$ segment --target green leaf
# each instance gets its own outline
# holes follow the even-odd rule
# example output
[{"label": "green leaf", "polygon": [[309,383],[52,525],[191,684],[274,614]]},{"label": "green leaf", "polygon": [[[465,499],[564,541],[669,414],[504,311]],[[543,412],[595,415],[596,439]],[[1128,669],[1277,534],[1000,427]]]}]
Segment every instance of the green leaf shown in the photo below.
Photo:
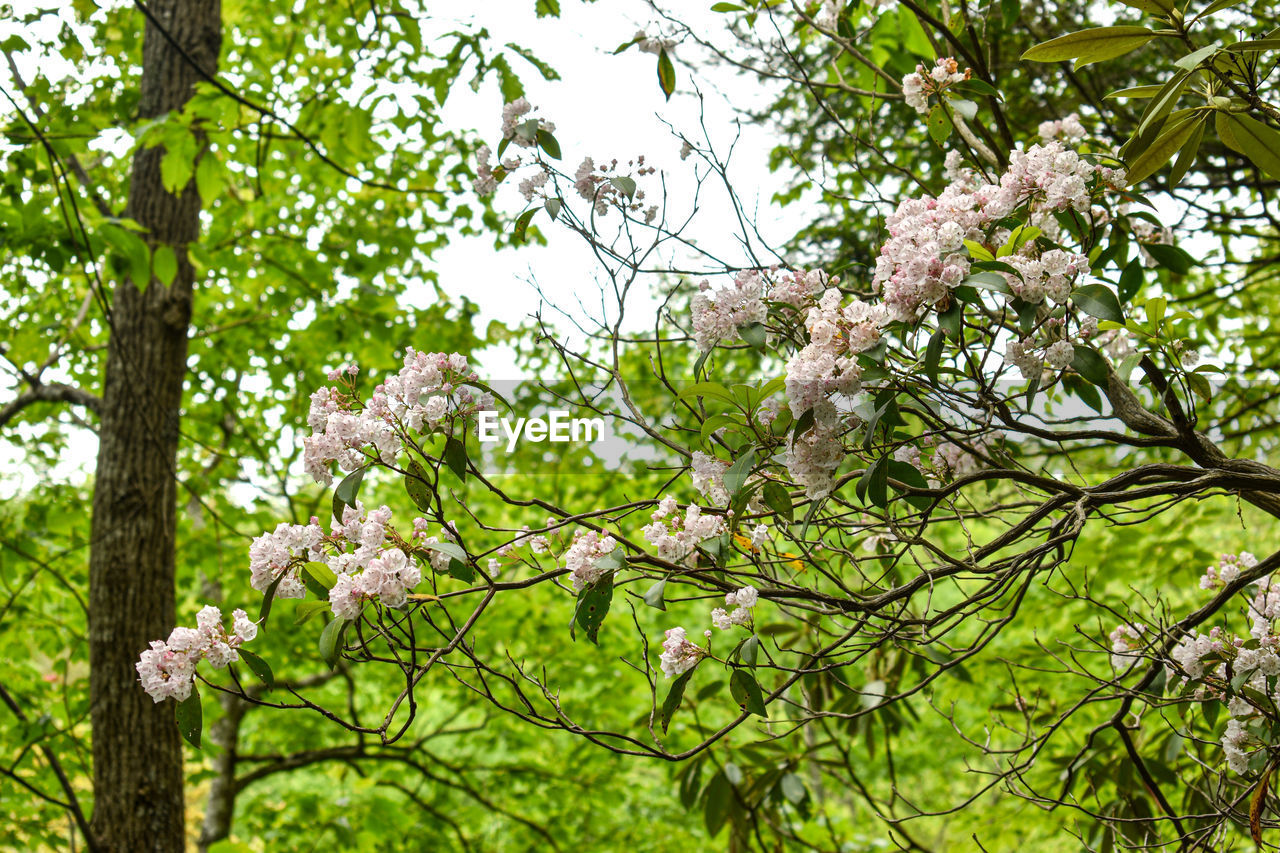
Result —
[{"label": "green leaf", "polygon": [[931,336],[927,346],[924,363],[926,376],[933,382],[937,383],[941,355],[946,335],[944,329],[937,329]]},{"label": "green leaf", "polygon": [[585,588],[579,593],[575,617],[576,622],[585,631],[589,641],[598,645],[598,632],[610,608],[613,592],[613,572],[606,572],[596,582]]},{"label": "green leaf", "polygon": [[443,459],[447,466],[459,480],[465,482],[467,473],[467,453],[464,441],[449,435],[446,440],[443,452]]},{"label": "green leaf", "polygon": [[1105,389],[1107,385],[1107,362],[1098,352],[1089,347],[1077,344],[1074,348],[1074,357],[1071,365],[1073,369],[1091,383]]},{"label": "green leaf", "polygon": [[866,496],[866,501],[875,506],[883,508],[887,505],[887,455],[882,455],[866,470],[860,480],[859,485]]},{"label": "green leaf", "polygon": [[646,605],[650,606],[662,611],[666,611],[666,606],[664,597],[667,579],[663,578],[652,586],[649,590],[644,593],[643,600]]},{"label": "green leaf", "polygon": [[328,623],[323,630],[319,640],[319,651],[322,658],[331,669],[335,667],[342,648],[342,638],[351,620],[344,618],[335,618]]},{"label": "green leaf", "polygon": [[269,615],[276,592],[280,584],[289,572],[288,570],[284,570],[274,578],[264,593],[263,601],[260,613],[259,623],[265,625],[266,620]]},{"label": "green leaf", "polygon": [[1093,284],[1075,288],[1071,294],[1071,299],[1076,306],[1092,316],[1102,320],[1108,320],[1119,323],[1124,323],[1124,317],[1118,301],[1114,293],[1103,284]]},{"label": "green leaf", "polygon": [[[1183,70],[1177,73],[1162,86],[1161,90],[1150,102],[1144,110],[1137,129],[1137,136],[1144,136],[1150,133],[1157,134],[1152,140],[1157,139],[1159,131],[1167,117],[1172,118],[1170,114],[1192,76],[1191,72]],[[1128,156],[1124,151],[1123,156]]]},{"label": "green leaf", "polygon": [[323,600],[299,600],[295,608],[295,625],[300,625],[304,623],[320,612],[326,611],[331,609],[330,602]]},{"label": "green leaf", "polygon": [[637,189],[637,185],[635,180],[626,176],[619,176],[610,179],[610,183],[621,192],[630,200],[633,199]]},{"label": "green leaf", "polygon": [[952,123],[943,106],[939,103],[930,110],[926,118],[926,123],[931,137],[940,147],[946,140],[952,131]]},{"label": "green leaf", "polygon": [[734,798],[732,786],[722,769],[709,781],[705,792],[704,813],[704,822],[709,835],[714,838],[723,827],[727,819]]},{"label": "green leaf", "polygon": [[754,634],[741,643],[739,657],[743,664],[752,667],[756,667],[760,642],[758,636]]},{"label": "green leaf", "polygon": [[519,216],[512,231],[513,240],[518,243],[524,243],[529,225],[534,215],[537,211],[537,207],[526,211]]},{"label": "green leaf", "polygon": [[959,340],[961,336],[961,330],[963,306],[959,300],[953,300],[951,305],[944,311],[940,312],[937,319],[938,327],[954,340]]},{"label": "green leaf", "polygon": [[536,140],[539,147],[550,157],[557,160],[561,159],[561,150],[558,142],[552,134],[543,129],[539,128],[536,134]]},{"label": "green leaf", "polygon": [[1107,94],[1103,99],[1142,99],[1154,97],[1164,88],[1163,84],[1152,84],[1139,86],[1116,90]]},{"label": "green leaf", "polygon": [[189,697],[178,703],[175,710],[175,716],[180,733],[185,740],[196,749],[201,749],[202,715],[202,705],[197,687],[193,684]]},{"label": "green leaf", "polygon": [[755,349],[762,352],[766,349],[767,343],[767,329],[762,323],[752,323],[739,328],[739,333],[742,338]]},{"label": "green leaf", "polygon": [[666,50],[664,49],[660,51],[657,63],[657,73],[661,89],[668,101],[674,92],[676,83],[674,66]]},{"label": "green leaf", "polygon": [[985,246],[975,241],[965,239],[964,245],[974,259],[980,261],[995,262],[995,257]]},{"label": "green leaf", "polygon": [[184,130],[181,135],[172,137],[166,140],[165,151],[160,164],[162,185],[167,192],[178,196],[193,176],[196,147],[196,140],[189,132]]},{"label": "green leaf", "polygon": [[1051,62],[1075,59],[1077,67],[1121,56],[1145,44],[1157,36],[1149,28],[1134,26],[1115,26],[1088,29],[1053,39],[1031,48],[1022,55],[1021,59],[1028,61]]},{"label": "green leaf", "polygon": [[1128,303],[1137,294],[1143,283],[1144,273],[1141,261],[1135,257],[1126,267],[1119,280],[1119,295],[1121,303]]},{"label": "green leaf", "polygon": [[1165,127],[1163,131],[1147,149],[1130,164],[1127,174],[1128,185],[1132,186],[1144,180],[1157,171],[1183,147],[1198,128],[1202,129],[1205,117],[1200,119],[1190,117],[1173,125]]},{"label": "green leaf", "polygon": [[434,543],[421,543],[418,547],[445,554],[451,558],[448,568],[448,572],[451,576],[468,583],[474,580],[475,572],[470,562],[466,551],[458,544],[454,542],[445,541]]},{"label": "green leaf", "polygon": [[344,506],[355,509],[357,496],[366,470],[366,466],[361,466],[346,476],[335,489],[332,502],[332,511],[334,520],[341,523],[343,519]]},{"label": "green leaf", "polygon": [[243,648],[237,650],[240,657],[254,674],[268,687],[274,687],[274,675],[268,663],[259,656]]},{"label": "green leaf", "polygon": [[557,198],[555,199],[548,199],[544,204],[544,208],[552,220],[556,220],[558,217],[563,205],[562,201]]},{"label": "green leaf", "polygon": [[327,564],[317,561],[304,563],[303,569],[322,586],[327,590],[331,590],[336,583],[337,577],[333,571]]},{"label": "green leaf", "polygon": [[432,493],[429,483],[428,473],[418,461],[414,459],[409,461],[404,479],[405,488],[408,495],[418,509],[424,512],[429,512],[432,508]]},{"label": "green leaf", "polygon": [[1180,275],[1184,275],[1188,273],[1195,262],[1185,251],[1178,247],[1161,243],[1150,243],[1142,245],[1157,263]]},{"label": "green leaf", "polygon": [[166,287],[170,286],[176,277],[178,270],[176,254],[170,245],[159,245],[154,249],[152,261],[152,271],[155,277]]},{"label": "green leaf", "polygon": [[783,775],[780,781],[780,789],[786,799],[795,805],[799,805],[807,798],[808,794],[807,790],[803,782],[797,774],[793,773],[788,773]]},{"label": "green leaf", "polygon": [[197,189],[201,199],[203,207],[209,208],[221,192],[224,181],[224,171],[221,161],[210,151],[206,150],[198,163],[195,174]]},{"label": "green leaf", "polygon": [[662,706],[659,719],[663,734],[667,733],[670,722],[681,702],[686,688],[696,668],[696,665],[676,678],[667,694]]},{"label": "green leaf", "polygon": [[1182,181],[1190,167],[1195,161],[1204,136],[1208,121],[1206,115],[1205,119],[1196,122],[1196,126],[1191,138],[1183,145],[1173,167],[1170,172],[1169,181],[1170,187],[1175,187]]},{"label": "green leaf", "polygon": [[762,497],[766,504],[778,515],[783,517],[789,522],[794,521],[794,507],[788,489],[776,481],[767,481],[763,488]]},{"label": "green leaf", "polygon": [[[985,271],[972,274],[964,279],[963,284],[973,287],[1003,294],[1012,294],[1011,290],[1006,279],[995,271]],[[1002,270],[1018,276],[1016,269],[1006,263],[999,261],[990,261],[986,262],[977,262],[984,264],[984,269],[1004,268]]]},{"label": "green leaf", "polygon": [[725,487],[731,499],[737,497],[745,484],[754,464],[755,448],[747,448],[726,470],[723,477]]},{"label": "green leaf", "polygon": [[711,7],[711,11],[719,13],[724,13],[743,10],[743,7],[737,4],[725,2],[718,2]]},{"label": "green leaf", "polygon": [[747,669],[736,669],[730,679],[730,688],[732,697],[741,709],[761,717],[768,718],[762,691],[753,675]]},{"label": "green leaf", "polygon": [[1168,14],[1173,7],[1172,0],[1119,0],[1124,4],[1157,17]]},{"label": "green leaf", "polygon": [[1244,114],[1230,113],[1226,116],[1234,140],[1246,157],[1271,178],[1280,180],[1280,133]]},{"label": "green leaf", "polygon": [[1186,70],[1192,70],[1199,66],[1205,59],[1217,53],[1221,48],[1218,44],[1213,44],[1201,48],[1181,58],[1174,63],[1176,67]]}]

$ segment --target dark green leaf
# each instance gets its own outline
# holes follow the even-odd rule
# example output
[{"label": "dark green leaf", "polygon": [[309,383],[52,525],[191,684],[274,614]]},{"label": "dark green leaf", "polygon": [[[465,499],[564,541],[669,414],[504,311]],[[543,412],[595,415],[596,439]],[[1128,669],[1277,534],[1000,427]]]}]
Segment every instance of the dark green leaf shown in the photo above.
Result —
[{"label": "dark green leaf", "polygon": [[1188,273],[1195,262],[1185,251],[1178,247],[1167,244],[1155,243],[1150,243],[1143,246],[1157,263],[1180,275]]},{"label": "dark green leaf", "polygon": [[764,485],[762,496],[766,504],[777,514],[785,518],[788,522],[793,521],[794,515],[793,504],[787,489],[779,483],[774,481],[769,481]]},{"label": "dark green leaf", "polygon": [[178,703],[175,710],[175,717],[182,737],[191,745],[197,749],[201,749],[202,711],[201,701],[197,687],[193,683],[189,697]]},{"label": "dark green leaf", "polygon": [[467,453],[464,441],[449,435],[446,441],[443,453],[443,459],[447,466],[460,480],[465,482],[467,470]]},{"label": "dark green leaf", "polygon": [[767,718],[767,713],[764,703],[763,694],[753,675],[747,669],[736,669],[733,673],[730,680],[730,689],[734,700],[742,710],[758,716]]},{"label": "dark green leaf", "polygon": [[237,650],[240,657],[254,674],[269,688],[274,687],[274,676],[269,664],[259,656],[243,648]]},{"label": "dark green leaf", "polygon": [[946,334],[944,330],[940,328],[932,334],[926,349],[925,360],[925,372],[930,381],[937,383],[940,361]]},{"label": "dark green leaf", "polygon": [[1101,355],[1090,347],[1077,345],[1073,348],[1075,354],[1071,365],[1073,369],[1091,383],[1105,389],[1107,385],[1107,363]]},{"label": "dark green leaf", "polygon": [[322,658],[331,669],[335,667],[342,648],[342,638],[351,620],[343,618],[335,618],[326,625],[321,634],[319,641],[319,651]]},{"label": "dark green leaf", "polygon": [[674,713],[679,706],[686,688],[696,668],[695,667],[678,676],[673,683],[664,701],[660,714],[660,723],[662,731],[666,733]]},{"label": "dark green leaf", "polygon": [[271,609],[272,604],[278,588],[285,576],[290,573],[288,570],[282,570],[273,580],[264,593],[263,601],[260,613],[259,623],[264,626]]},{"label": "dark green leaf", "polygon": [[1092,316],[1102,320],[1108,320],[1119,323],[1124,323],[1124,318],[1119,303],[1114,293],[1103,284],[1093,284],[1079,287],[1072,291],[1071,298],[1074,304],[1079,308]]},{"label": "dark green leaf", "polygon": [[613,572],[606,572],[593,584],[585,588],[579,593],[576,614],[576,622],[585,632],[590,642],[598,645],[598,632],[610,608],[613,592]]},{"label": "dark green leaf", "polygon": [[417,460],[411,460],[407,466],[407,471],[404,478],[405,487],[408,495],[418,509],[424,512],[429,512],[432,507],[431,499],[432,493],[429,483],[428,473]]},{"label": "dark green leaf", "polygon": [[343,521],[343,506],[356,508],[357,495],[366,471],[365,466],[361,466],[344,478],[334,491],[332,506],[333,518],[340,523]]},{"label": "dark green leaf", "polygon": [[1126,266],[1119,280],[1119,292],[1121,302],[1127,303],[1137,294],[1143,283],[1143,268],[1140,260],[1136,258]]},{"label": "dark green leaf", "polygon": [[553,135],[545,130],[540,128],[537,132],[536,137],[538,146],[550,157],[557,160],[561,159],[561,150],[558,142]]},{"label": "dark green leaf", "polygon": [[754,464],[755,448],[747,448],[726,470],[723,478],[725,487],[731,498],[736,497],[742,490]]}]

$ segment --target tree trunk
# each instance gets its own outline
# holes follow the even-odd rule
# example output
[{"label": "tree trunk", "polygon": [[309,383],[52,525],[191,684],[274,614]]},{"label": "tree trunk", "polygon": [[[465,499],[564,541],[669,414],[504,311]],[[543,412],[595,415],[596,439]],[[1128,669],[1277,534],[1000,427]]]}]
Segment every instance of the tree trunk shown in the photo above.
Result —
[{"label": "tree trunk", "polygon": [[[176,462],[194,277],[185,246],[198,237],[200,200],[192,182],[177,197],[163,189],[160,164],[164,151],[159,147],[137,152],[133,163],[126,215],[148,229],[148,242],[173,247],[178,259],[178,273],[169,288],[154,278],[144,286],[125,280],[112,293],[109,321],[111,326],[99,436],[100,442],[93,505],[89,603],[94,804],[91,826],[96,847],[111,851],[182,851],[185,842],[182,753],[172,702],[155,704],[140,688],[133,665],[150,640],[166,638],[174,623],[174,573]],[[146,21],[139,116],[146,119],[183,108],[201,77],[193,63],[213,75],[221,44],[220,0],[149,0],[148,7],[157,22]]]}]

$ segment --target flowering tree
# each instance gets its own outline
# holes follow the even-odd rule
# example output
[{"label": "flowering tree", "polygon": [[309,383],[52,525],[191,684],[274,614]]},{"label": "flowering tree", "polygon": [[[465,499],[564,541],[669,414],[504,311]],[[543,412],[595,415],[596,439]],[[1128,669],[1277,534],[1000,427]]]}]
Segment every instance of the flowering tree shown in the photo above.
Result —
[{"label": "flowering tree", "polygon": [[[430,679],[449,677],[528,725],[566,731],[614,753],[677,762],[680,799],[700,806],[712,834],[728,823],[736,846],[840,846],[851,827],[830,821],[834,790],[852,789],[904,845],[919,848],[906,818],[960,808],[997,786],[1037,804],[1078,810],[1083,844],[1223,849],[1243,830],[1265,844],[1277,709],[1277,597],[1268,580],[1280,556],[1257,559],[1238,547],[1205,573],[1197,591],[1141,589],[1120,602],[1095,567],[1072,559],[1092,531],[1162,524],[1204,501],[1236,502],[1242,517],[1268,525],[1280,511],[1279,476],[1244,440],[1252,391],[1223,392],[1197,357],[1233,351],[1238,336],[1172,304],[1185,276],[1214,289],[1236,261],[1202,273],[1140,186],[1176,156],[1167,189],[1208,156],[1205,170],[1248,177],[1224,192],[1269,221],[1280,171],[1276,106],[1264,96],[1273,39],[1201,43],[1197,35],[1231,4],[1190,11],[1146,0],[1131,4],[1162,23],[1085,29],[1029,49],[1025,61],[1105,62],[1157,40],[1179,45],[1170,78],[1116,94],[1150,101],[1122,149],[1097,109],[1044,122],[1022,137],[1001,111],[998,79],[949,52],[897,77],[869,60],[874,80],[860,97],[893,101],[894,121],[921,122],[940,149],[938,169],[900,181],[871,265],[843,269],[718,259],[681,238],[686,216],[669,208],[655,169],[642,158],[562,171],[555,127],[519,98],[505,105],[497,149],[480,148],[474,190],[487,197],[515,180],[527,205],[513,225],[522,240],[539,216],[587,241],[599,260],[606,308],[582,349],[543,336],[570,379],[506,398],[457,354],[406,351],[400,371],[368,379],[356,364],[336,368],[311,398],[305,470],[333,491],[331,518],[281,525],[253,540],[249,572],[264,600],[256,623],[237,609],[231,633],[215,609],[144,651],[136,669],[154,701],[176,700],[179,725],[198,744],[201,706],[195,680],[273,708],[316,711],[337,725],[393,745],[410,731]],[[483,412],[517,415],[537,401],[597,415],[650,451],[626,500],[602,506],[591,493],[558,498],[505,486],[501,464],[476,441]],[[614,651],[650,697],[627,721],[562,701],[555,661],[529,661],[474,638],[492,612],[535,600],[556,602],[572,635]],[[291,687],[281,702],[209,673],[239,662],[270,685],[272,665],[243,645],[279,625],[278,600],[296,599],[299,622],[318,613],[318,655],[331,665],[390,670],[401,685],[378,719],[358,718]],[[926,704],[974,748],[981,781],[960,804],[928,804],[896,791],[888,799],[863,786],[851,737],[895,727]],[[1009,666],[1010,717],[993,730],[935,699],[1039,607],[1079,608],[1078,636],[1041,644],[1042,658],[1025,676]],[[859,8],[781,11],[720,4],[753,28],[761,15],[856,58]],[[635,335],[622,326],[634,287],[654,279],[671,283],[652,333]],[[711,139],[684,139],[695,181],[731,181]],[[658,56],[659,85],[674,90],[673,40],[640,35],[628,45]],[[397,507],[364,504],[365,481],[403,484]],[[903,0],[940,43],[968,50],[948,26]],[[1040,669],[1058,679],[1051,702],[1018,686]],[[657,262],[674,243],[695,259],[674,274]],[[1237,636],[1231,602],[1247,597],[1251,640]],[[1253,253],[1273,235],[1246,232]],[[732,741],[734,761],[711,757]],[[1109,760],[1129,773],[1106,779]],[[758,237],[743,220],[742,245]]]}]

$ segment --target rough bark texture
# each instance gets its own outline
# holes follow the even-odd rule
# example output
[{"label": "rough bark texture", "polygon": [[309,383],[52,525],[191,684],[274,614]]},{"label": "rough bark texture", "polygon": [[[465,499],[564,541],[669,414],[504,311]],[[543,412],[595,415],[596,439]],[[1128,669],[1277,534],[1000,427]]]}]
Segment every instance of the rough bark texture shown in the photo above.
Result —
[{"label": "rough bark texture", "polygon": [[[93,730],[94,808],[91,824],[96,848],[111,851],[181,851],[185,846],[182,754],[172,701],[156,705],[138,686],[134,664],[149,640],[166,637],[174,622],[175,473],[194,274],[184,247],[198,236],[200,200],[192,184],[177,197],[164,190],[161,179],[162,147],[139,152],[134,159],[126,214],[148,229],[152,243],[172,245],[179,259],[177,276],[169,288],[154,279],[145,288],[126,280],[115,288],[111,301],[111,328],[99,434],[100,442],[93,506],[90,590],[91,719]],[[188,57],[209,73],[215,71],[221,39],[219,0],[151,0],[147,6],[178,47],[153,22],[146,23],[139,113],[144,119],[182,108],[201,76]]]}]

